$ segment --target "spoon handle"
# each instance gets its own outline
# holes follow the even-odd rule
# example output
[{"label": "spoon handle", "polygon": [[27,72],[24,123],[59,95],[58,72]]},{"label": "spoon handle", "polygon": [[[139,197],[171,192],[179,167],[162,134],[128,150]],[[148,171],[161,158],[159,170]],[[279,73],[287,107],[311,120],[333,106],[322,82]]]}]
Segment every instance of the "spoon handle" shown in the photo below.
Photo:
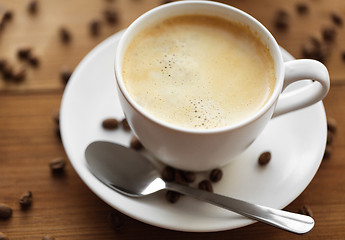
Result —
[{"label": "spoon handle", "polygon": [[271,208],[249,203],[244,201],[197,189],[173,183],[166,183],[166,189],[170,189],[197,199],[210,203],[219,207],[224,208],[239,214],[258,221],[266,223],[271,225],[294,233],[301,234],[309,232],[313,228],[314,224],[313,218],[304,215],[298,214],[276,209]]}]

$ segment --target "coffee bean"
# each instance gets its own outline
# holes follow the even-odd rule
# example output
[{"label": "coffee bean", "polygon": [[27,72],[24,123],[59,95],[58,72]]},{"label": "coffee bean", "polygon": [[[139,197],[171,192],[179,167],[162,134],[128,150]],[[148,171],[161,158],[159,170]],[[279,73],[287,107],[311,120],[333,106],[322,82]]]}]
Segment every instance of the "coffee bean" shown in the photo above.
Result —
[{"label": "coffee bean", "polygon": [[113,229],[117,231],[122,230],[125,224],[125,219],[123,215],[121,213],[112,211],[113,212],[109,212],[107,218],[108,222]]},{"label": "coffee bean", "polygon": [[66,44],[70,42],[72,38],[71,34],[65,27],[61,27],[59,31],[60,38],[62,42]]},{"label": "coffee bean", "polygon": [[289,27],[290,21],[290,17],[287,11],[282,9],[276,12],[274,19],[274,24],[277,29],[281,30],[285,30]]},{"label": "coffee bean", "polygon": [[173,182],[175,179],[175,169],[171,167],[168,166],[164,168],[162,172],[162,179],[165,181],[169,182]]},{"label": "coffee bean", "polygon": [[305,205],[304,204],[298,212],[301,214],[306,215],[312,217],[313,217],[313,213],[310,207],[311,206]]},{"label": "coffee bean", "polygon": [[213,182],[219,182],[221,179],[223,175],[223,173],[221,169],[217,168],[215,169],[214,169],[210,172],[209,179]]},{"label": "coffee bean", "polygon": [[330,132],[335,133],[337,130],[337,124],[336,120],[332,118],[328,118],[327,121],[327,127]]},{"label": "coffee bean", "polygon": [[28,5],[27,9],[30,14],[36,14],[37,12],[38,6],[38,2],[35,0],[31,0]]},{"label": "coffee bean", "polygon": [[12,207],[11,209],[8,205],[1,203],[0,204],[0,219],[7,219],[11,217],[12,215]]},{"label": "coffee bean", "polygon": [[59,126],[60,120],[60,110],[56,110],[53,115],[53,120],[57,126]]},{"label": "coffee bean", "polygon": [[2,72],[2,70],[6,67],[7,63],[8,62],[4,59],[0,59],[0,72]]},{"label": "coffee bean", "polygon": [[22,209],[25,209],[31,206],[33,200],[33,196],[31,191],[27,191],[23,193],[20,198],[19,203]]},{"label": "coffee bean", "polygon": [[116,10],[114,9],[105,9],[103,13],[106,21],[110,24],[115,24],[117,23],[119,19],[118,18],[118,14]]},{"label": "coffee bean", "polygon": [[9,239],[6,234],[5,234],[1,232],[0,233],[0,240],[9,240]]},{"label": "coffee bean", "polygon": [[309,12],[309,8],[307,4],[305,3],[299,3],[296,5],[296,9],[298,13],[302,15],[307,13]]},{"label": "coffee bean", "polygon": [[106,118],[108,119],[104,119],[102,123],[103,128],[107,130],[113,130],[118,128],[118,120],[114,118]]},{"label": "coffee bean", "polygon": [[24,48],[22,48],[18,49],[17,54],[18,58],[24,60],[26,60],[30,58],[32,49],[28,47]]},{"label": "coffee bean", "polygon": [[98,36],[100,33],[100,25],[101,27],[100,21],[96,20],[94,20],[90,22],[89,27],[90,34],[93,36]]},{"label": "coffee bean", "polygon": [[323,160],[326,160],[330,158],[332,153],[332,149],[330,145],[326,145],[325,151],[323,156]]},{"label": "coffee bean", "polygon": [[259,156],[258,161],[259,165],[263,166],[268,164],[270,162],[271,158],[271,153],[269,152],[264,152]]},{"label": "coffee bean", "polygon": [[22,66],[18,68],[13,71],[13,73],[12,77],[13,81],[17,83],[21,82],[25,79],[26,75],[26,68],[23,66]]},{"label": "coffee bean", "polygon": [[42,240],[55,240],[55,237],[50,235],[47,235],[43,237]]},{"label": "coffee bean", "polygon": [[314,36],[310,36],[309,39],[310,42],[314,47],[319,48],[320,48],[322,44],[322,40],[318,37]]},{"label": "coffee bean", "polygon": [[55,129],[55,133],[56,137],[58,137],[61,141],[61,132],[59,127],[58,125]]},{"label": "coffee bean", "polygon": [[13,16],[13,12],[10,10],[6,10],[4,13],[3,18],[3,22],[5,23],[12,20]]},{"label": "coffee bean", "polygon": [[140,150],[144,147],[143,146],[137,137],[133,135],[130,141],[130,147],[136,150]]},{"label": "coffee bean", "polygon": [[190,183],[191,183],[195,181],[196,177],[195,173],[194,173],[190,171],[181,171],[182,177],[184,178],[185,182]]},{"label": "coffee bean", "polygon": [[185,178],[182,170],[175,169],[175,182],[182,185],[188,185],[188,183]]},{"label": "coffee bean", "polygon": [[338,26],[342,26],[343,24],[343,20],[338,14],[333,12],[332,14],[331,12],[331,18],[334,24]]},{"label": "coffee bean", "polygon": [[302,45],[302,56],[305,58],[309,58],[317,60],[323,62],[327,59],[326,58],[329,54],[329,46],[328,48],[327,44],[323,44],[318,38],[314,37],[310,37],[308,41]]},{"label": "coffee bean", "polygon": [[331,131],[327,131],[327,144],[330,145],[332,144],[334,135],[333,134]]},{"label": "coffee bean", "polygon": [[60,75],[61,82],[65,85],[67,84],[72,74],[72,72],[69,68],[65,67],[64,66],[61,70]]},{"label": "coffee bean", "polygon": [[28,60],[29,64],[33,67],[38,67],[40,65],[40,61],[39,61],[38,57],[34,56],[30,56],[30,58]]},{"label": "coffee bean", "polygon": [[334,27],[332,27],[328,26],[330,27],[325,27],[322,31],[322,36],[325,41],[328,42],[334,41],[335,37],[336,37],[337,33]]},{"label": "coffee bean", "polygon": [[52,172],[55,173],[59,173],[63,172],[66,165],[66,159],[62,157],[58,157],[50,161],[49,165]]},{"label": "coffee bean", "polygon": [[202,190],[208,191],[209,192],[213,192],[213,190],[212,183],[208,180],[204,180],[202,181],[198,184],[198,188]]},{"label": "coffee bean", "polygon": [[165,196],[167,201],[169,201],[171,203],[176,203],[180,198],[181,194],[177,192],[171,190],[167,190]]},{"label": "coffee bean", "polygon": [[167,4],[172,2],[174,1],[168,0],[162,0],[161,2],[162,6],[163,4]]},{"label": "coffee bean", "polygon": [[7,63],[4,67],[3,65],[2,73],[4,80],[7,81],[11,80],[13,77],[13,69],[11,65]]},{"label": "coffee bean", "polygon": [[122,122],[122,126],[125,131],[130,131],[131,129],[126,118],[124,118],[123,120],[122,118],[121,124]]},{"label": "coffee bean", "polygon": [[4,28],[5,24],[2,18],[0,18],[0,35],[1,37],[1,33]]}]

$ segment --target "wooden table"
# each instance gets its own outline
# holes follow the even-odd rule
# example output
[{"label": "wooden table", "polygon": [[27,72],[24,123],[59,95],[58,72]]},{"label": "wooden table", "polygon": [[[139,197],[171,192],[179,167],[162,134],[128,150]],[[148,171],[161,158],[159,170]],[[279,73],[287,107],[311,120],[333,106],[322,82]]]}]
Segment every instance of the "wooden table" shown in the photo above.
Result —
[{"label": "wooden table", "polygon": [[[14,210],[11,219],[0,220],[0,232],[6,233],[9,239],[39,239],[48,234],[60,239],[236,239],[344,239],[345,233],[345,145],[345,130],[342,124],[345,120],[345,62],[340,55],[345,48],[345,28],[340,26],[336,27],[338,33],[330,48],[330,53],[325,62],[330,72],[332,85],[330,92],[324,101],[327,116],[336,120],[339,126],[333,140],[331,157],[323,161],[315,177],[303,193],[285,209],[296,212],[304,205],[308,205],[312,210],[317,226],[308,234],[299,236],[259,223],[233,230],[211,233],[187,233],[167,230],[145,224],[125,216],[108,206],[86,187],[68,162],[63,176],[52,175],[48,165],[51,160],[57,157],[66,157],[62,144],[56,134],[56,124],[53,120],[53,115],[59,108],[64,86],[60,78],[60,70],[65,67],[73,69],[93,47],[109,36],[126,27],[139,15],[161,3],[160,1],[138,0],[117,0],[111,1],[91,0],[87,1],[79,0],[59,1],[49,0],[39,1],[37,14],[30,14],[27,9],[28,0],[0,0],[0,17],[3,10],[10,9],[13,13],[13,18],[6,25],[0,34],[0,58],[5,58],[15,67],[24,64],[27,68],[27,78],[21,83],[9,83],[0,77],[0,202],[8,205]],[[281,45],[297,58],[302,57],[301,46],[312,36],[319,36],[323,28],[332,24],[330,13],[335,12],[345,17],[345,2],[341,0],[297,0],[286,1],[260,0],[228,1],[254,16],[270,29]],[[17,50],[24,47],[32,47],[32,53],[40,59],[39,67],[31,67],[25,62],[18,61]],[[289,28],[283,31],[276,28],[273,21],[276,12],[281,9],[287,11],[290,17]],[[34,197],[33,205],[28,209],[23,211],[18,204],[19,196],[26,190],[32,190]],[[109,24],[104,20],[103,11],[107,8],[114,8],[118,14],[118,21],[114,24]],[[90,36],[89,23],[95,19],[101,20],[101,27],[99,36]],[[59,37],[59,30],[63,26],[72,33],[72,39],[69,44],[63,44]],[[309,11],[305,14],[297,14],[296,3],[306,3]],[[116,223],[109,221],[109,214],[114,217]]]}]

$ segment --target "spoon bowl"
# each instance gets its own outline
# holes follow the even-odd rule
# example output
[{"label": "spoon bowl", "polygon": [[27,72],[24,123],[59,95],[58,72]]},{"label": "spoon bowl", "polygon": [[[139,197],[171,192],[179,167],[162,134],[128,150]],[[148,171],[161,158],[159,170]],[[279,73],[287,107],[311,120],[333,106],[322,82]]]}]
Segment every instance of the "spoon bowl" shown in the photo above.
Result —
[{"label": "spoon bowl", "polygon": [[85,155],[90,171],[102,182],[109,187],[122,194],[132,197],[143,197],[161,190],[166,189],[172,190],[226,209],[255,220],[260,221],[293,233],[302,234],[309,232],[314,226],[314,221],[311,217],[258,205],[247,202],[237,199],[217,194],[170,182],[165,182],[161,177],[155,166],[140,153],[131,149],[109,142],[98,141],[90,144],[85,151]]},{"label": "spoon bowl", "polygon": [[160,175],[156,168],[141,154],[133,150],[120,145],[108,142],[99,142],[101,141],[90,144],[86,149],[85,154],[90,171],[102,182],[116,191],[132,197],[138,197],[147,195],[155,192],[164,189],[165,185],[164,181],[160,179]]}]

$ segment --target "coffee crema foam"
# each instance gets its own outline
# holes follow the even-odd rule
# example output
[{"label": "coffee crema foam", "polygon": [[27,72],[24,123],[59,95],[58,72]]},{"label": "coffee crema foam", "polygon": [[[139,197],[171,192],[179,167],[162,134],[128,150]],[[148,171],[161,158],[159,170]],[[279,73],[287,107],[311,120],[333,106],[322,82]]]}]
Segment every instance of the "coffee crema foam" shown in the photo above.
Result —
[{"label": "coffee crema foam", "polygon": [[122,70],[123,77],[126,88],[135,101],[153,116],[165,122],[186,128],[207,129],[217,128],[234,124],[239,122],[258,112],[272,94],[275,83],[275,72],[273,60],[268,49],[248,27],[216,17],[201,15],[186,15],[170,18],[147,28],[134,37],[124,55]]}]

